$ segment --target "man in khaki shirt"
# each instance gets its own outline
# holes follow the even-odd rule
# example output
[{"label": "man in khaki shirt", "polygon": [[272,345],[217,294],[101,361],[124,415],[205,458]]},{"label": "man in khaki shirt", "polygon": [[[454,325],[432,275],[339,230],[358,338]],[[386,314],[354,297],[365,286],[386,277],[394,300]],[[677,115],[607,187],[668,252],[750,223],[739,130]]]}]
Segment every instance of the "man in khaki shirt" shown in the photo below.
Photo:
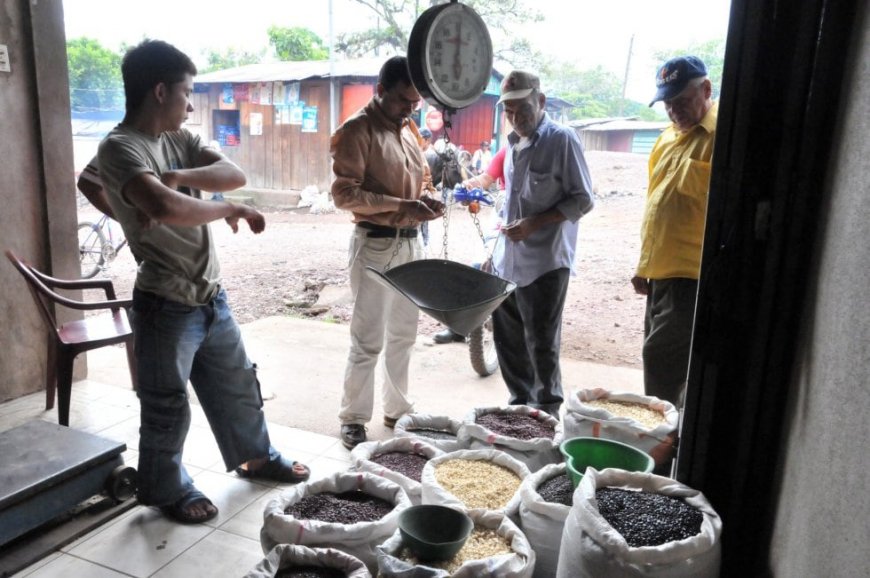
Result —
[{"label": "man in khaki shirt", "polygon": [[423,258],[423,248],[418,235],[418,224],[442,216],[444,204],[423,193],[430,180],[428,166],[420,147],[416,126],[410,118],[421,98],[411,81],[405,57],[396,56],[386,61],[380,70],[376,94],[369,103],[340,126],[332,137],[330,148],[335,176],[331,191],[336,207],[352,212],[355,225],[349,252],[350,279],[354,303],[351,325],[351,344],[346,371],[340,415],[342,444],[349,449],[366,440],[365,425],[372,419],[375,368],[382,351],[384,359],[384,382],[382,386],[384,424],[391,428],[400,416],[413,410],[407,395],[410,354],[415,341],[419,311],[409,300],[384,287],[365,272],[367,265],[382,270]]}]

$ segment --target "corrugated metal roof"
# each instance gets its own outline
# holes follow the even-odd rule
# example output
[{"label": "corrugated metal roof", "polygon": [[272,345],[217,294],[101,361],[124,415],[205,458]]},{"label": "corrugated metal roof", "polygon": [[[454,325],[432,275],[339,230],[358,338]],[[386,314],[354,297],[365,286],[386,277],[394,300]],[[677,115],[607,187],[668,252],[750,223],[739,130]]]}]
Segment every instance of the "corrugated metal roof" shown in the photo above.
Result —
[{"label": "corrugated metal roof", "polygon": [[594,131],[620,131],[631,130],[635,131],[644,130],[663,130],[671,124],[670,122],[650,121],[619,120],[585,127],[583,130]]},{"label": "corrugated metal roof", "polygon": [[[376,79],[385,60],[384,56],[363,59],[335,60],[333,72],[329,61],[286,61],[254,64],[202,74],[195,77],[194,80],[196,84],[246,82],[292,82],[315,78],[329,78],[332,74],[336,77],[365,77]],[[499,71],[493,68],[493,75],[498,83],[504,77]]]},{"label": "corrugated metal roof", "polygon": [[666,121],[642,121],[638,120],[634,117],[610,117],[612,118],[588,119],[583,119],[570,121],[568,125],[574,128],[589,131],[647,130],[662,130],[671,124]]},{"label": "corrugated metal roof", "polygon": [[379,71],[385,60],[382,56],[377,58],[346,60],[336,60],[332,66],[328,60],[320,61],[286,61],[254,64],[202,74],[194,78],[195,83],[270,82],[279,81],[298,81],[314,78],[329,78],[332,74],[336,77],[366,77],[377,78]]}]

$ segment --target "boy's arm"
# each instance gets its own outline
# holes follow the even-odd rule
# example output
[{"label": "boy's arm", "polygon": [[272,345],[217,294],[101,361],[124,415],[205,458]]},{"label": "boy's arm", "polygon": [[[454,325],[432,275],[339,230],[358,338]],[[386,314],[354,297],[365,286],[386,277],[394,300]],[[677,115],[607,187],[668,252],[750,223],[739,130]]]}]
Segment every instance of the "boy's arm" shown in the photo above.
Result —
[{"label": "boy's arm", "polygon": [[245,183],[244,173],[237,166],[213,149],[204,148],[200,153],[196,168],[168,171],[159,178],[149,172],[143,172],[133,177],[124,185],[123,196],[150,218],[160,223],[177,226],[198,226],[220,219],[226,219],[235,232],[238,228],[238,219],[245,219],[254,233],[260,233],[265,227],[265,220],[262,214],[247,205],[224,201],[201,200],[179,192],[175,189],[182,186],[217,191],[224,191],[237,188]]}]

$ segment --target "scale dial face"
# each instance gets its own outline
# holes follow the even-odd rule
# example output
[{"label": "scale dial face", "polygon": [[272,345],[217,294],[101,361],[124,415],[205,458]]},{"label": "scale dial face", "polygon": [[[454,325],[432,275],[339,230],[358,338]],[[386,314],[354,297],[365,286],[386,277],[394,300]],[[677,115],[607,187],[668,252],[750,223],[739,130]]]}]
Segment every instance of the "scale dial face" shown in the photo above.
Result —
[{"label": "scale dial face", "polygon": [[423,96],[446,108],[453,109],[463,108],[473,103],[482,95],[488,84],[491,76],[493,57],[491,40],[485,23],[473,9],[457,2],[434,7],[422,15],[415,26],[409,42],[409,60],[414,60],[410,70],[416,86]]}]

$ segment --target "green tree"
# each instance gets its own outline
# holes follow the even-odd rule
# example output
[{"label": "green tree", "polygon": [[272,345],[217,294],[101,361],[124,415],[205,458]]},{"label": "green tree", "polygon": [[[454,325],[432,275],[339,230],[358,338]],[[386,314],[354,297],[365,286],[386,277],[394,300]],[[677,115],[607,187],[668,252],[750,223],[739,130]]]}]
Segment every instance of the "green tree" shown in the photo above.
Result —
[{"label": "green tree", "polygon": [[274,48],[279,58],[284,61],[297,61],[324,60],[328,58],[329,52],[320,38],[313,32],[306,28],[298,27],[288,28],[272,26],[268,29],[269,42]]},{"label": "green tree", "polygon": [[[377,17],[377,27],[359,32],[338,35],[336,51],[351,57],[357,57],[375,54],[383,47],[394,53],[404,54],[407,49],[409,35],[418,16],[426,8],[446,2],[444,0],[355,0],[360,4],[372,10]],[[540,60],[540,54],[533,50],[529,42],[518,33],[522,29],[522,25],[542,20],[543,16],[528,0],[466,0],[466,4],[475,10],[485,21],[492,37],[495,60],[509,63],[517,67],[527,66]]]},{"label": "green tree", "polygon": [[614,73],[600,65],[593,68],[582,70],[571,62],[551,63],[542,69],[542,81],[549,96],[557,96],[575,105],[568,113],[570,119],[583,119],[621,116],[630,117],[637,117],[643,120],[667,120],[661,114],[641,103],[622,98],[622,80]]},{"label": "green tree", "polygon": [[70,105],[73,110],[118,110],[123,109],[124,98],[123,85],[120,68],[121,54],[105,48],[95,39],[82,37],[69,40],[67,46],[70,94]]},{"label": "green tree", "polygon": [[700,42],[689,43],[686,47],[679,49],[661,49],[653,51],[654,58],[659,63],[663,63],[676,56],[693,55],[701,59],[708,68],[708,76],[711,81],[714,99],[718,99],[721,87],[725,50],[725,38],[721,38]]},{"label": "green tree", "polygon": [[258,53],[245,51],[235,47],[228,47],[221,50],[212,48],[202,51],[207,61],[207,66],[197,72],[204,73],[258,63],[262,61],[265,55],[265,48]]}]

